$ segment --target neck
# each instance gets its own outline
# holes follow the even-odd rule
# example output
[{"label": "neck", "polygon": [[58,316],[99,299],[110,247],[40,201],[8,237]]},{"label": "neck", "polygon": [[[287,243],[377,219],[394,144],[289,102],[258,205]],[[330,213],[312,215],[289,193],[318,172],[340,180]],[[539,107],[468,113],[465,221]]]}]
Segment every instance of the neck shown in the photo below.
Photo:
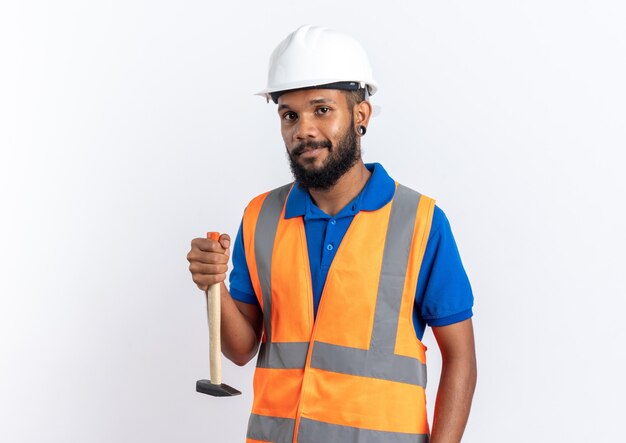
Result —
[{"label": "neck", "polygon": [[327,214],[334,216],[338,213],[361,192],[371,175],[361,159],[349,170],[345,173],[333,187],[325,190],[310,188],[309,192],[316,205]]}]

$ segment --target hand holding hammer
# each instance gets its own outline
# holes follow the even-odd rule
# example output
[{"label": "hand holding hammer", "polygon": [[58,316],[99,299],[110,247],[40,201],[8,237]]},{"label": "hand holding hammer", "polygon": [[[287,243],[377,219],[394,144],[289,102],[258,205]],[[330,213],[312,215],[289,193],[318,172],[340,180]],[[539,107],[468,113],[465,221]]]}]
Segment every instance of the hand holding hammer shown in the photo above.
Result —
[{"label": "hand holding hammer", "polygon": [[[210,380],[203,379],[196,382],[196,391],[214,396],[232,396],[241,394],[241,392],[221,382],[221,337],[220,324],[221,320],[220,291],[221,282],[224,281],[227,268],[228,256],[228,249],[221,244],[219,232],[208,232],[203,251],[207,253],[204,263],[194,264],[190,253],[187,258],[191,262],[190,269],[194,275],[193,265],[202,266],[207,270],[211,269],[210,280],[206,288],[207,313],[209,328]],[[194,280],[198,286],[206,283],[198,281]],[[226,253],[217,252],[223,248]]]}]

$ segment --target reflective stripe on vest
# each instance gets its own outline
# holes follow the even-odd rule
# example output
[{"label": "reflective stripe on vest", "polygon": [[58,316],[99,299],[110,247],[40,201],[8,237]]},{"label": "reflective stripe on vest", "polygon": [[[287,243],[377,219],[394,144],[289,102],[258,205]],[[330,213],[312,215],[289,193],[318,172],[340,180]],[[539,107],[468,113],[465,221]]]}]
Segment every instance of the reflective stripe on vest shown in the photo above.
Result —
[{"label": "reflective stripe on vest", "polygon": [[[341,377],[355,376],[397,384],[388,385],[397,389],[401,398],[413,396],[423,398],[426,384],[426,365],[416,357],[398,354],[397,335],[407,276],[407,267],[416,246],[422,246],[421,255],[412,261],[420,264],[430,226],[430,218],[420,235],[426,238],[414,239],[418,207],[422,198],[428,206],[423,212],[432,219],[433,201],[399,184],[389,210],[376,295],[368,349],[364,349],[316,340],[282,342],[273,340],[272,315],[278,315],[273,311],[272,260],[280,223],[291,223],[283,220],[284,205],[292,184],[273,190],[265,196],[256,216],[253,239],[254,263],[250,271],[256,270],[257,284],[264,315],[264,340],[261,345],[257,362],[257,374],[261,380],[274,379],[274,387],[283,375],[286,383],[293,387],[293,394],[299,395],[306,369],[318,371],[309,379],[322,382],[334,372],[341,378],[332,382],[345,383]],[[250,418],[247,437],[252,441],[295,443],[294,430],[298,426],[297,441],[303,443],[325,441],[355,443],[373,442],[392,443],[420,443],[429,441],[424,407],[421,411],[424,433],[404,432],[386,429],[370,429],[347,425],[354,418],[347,413],[344,421],[340,413],[334,423],[314,419],[315,412],[308,412],[298,405],[298,415],[294,409],[299,402],[273,413],[272,400],[259,403]],[[259,393],[255,382],[255,399],[258,394],[268,396],[273,395],[260,384]],[[303,241],[301,237],[289,231],[294,242]],[[281,255],[293,252],[281,250]],[[392,410],[384,414],[395,414]]]},{"label": "reflective stripe on vest", "polygon": [[[393,443],[428,443],[428,435],[420,434],[409,434],[369,430],[320,422],[304,418],[300,422],[298,443],[378,443],[384,442]],[[247,438],[262,441],[281,443],[291,443],[293,438],[295,420],[291,419],[279,418],[252,414],[249,421],[249,428]]]},{"label": "reflective stripe on vest", "polygon": [[[261,287],[263,300],[263,309],[271,313],[271,261],[272,253],[277,227],[282,211],[283,206],[292,184],[288,184],[270,192],[264,201],[257,222],[256,234],[254,238],[256,259]],[[267,342],[271,342],[271,326],[269,316],[264,316],[264,332]]]}]

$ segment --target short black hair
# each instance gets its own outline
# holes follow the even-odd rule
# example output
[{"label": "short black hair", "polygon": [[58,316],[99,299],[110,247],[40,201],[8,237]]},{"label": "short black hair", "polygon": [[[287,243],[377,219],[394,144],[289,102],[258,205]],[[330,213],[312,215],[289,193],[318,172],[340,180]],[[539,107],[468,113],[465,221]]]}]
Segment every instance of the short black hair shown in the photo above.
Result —
[{"label": "short black hair", "polygon": [[365,88],[360,88],[356,90],[345,91],[346,99],[347,99],[348,107],[351,109],[356,105],[366,100]]}]

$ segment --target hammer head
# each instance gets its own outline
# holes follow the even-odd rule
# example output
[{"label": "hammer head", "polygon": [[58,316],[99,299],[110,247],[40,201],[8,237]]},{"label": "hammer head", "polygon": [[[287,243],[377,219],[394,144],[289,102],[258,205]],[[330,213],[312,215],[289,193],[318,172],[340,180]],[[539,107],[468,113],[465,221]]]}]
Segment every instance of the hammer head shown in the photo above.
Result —
[{"label": "hammer head", "polygon": [[202,379],[204,380],[198,380],[196,384],[196,392],[207,394],[213,396],[223,397],[239,395],[241,394],[241,392],[225,384],[214,384],[209,381],[211,380]]}]

